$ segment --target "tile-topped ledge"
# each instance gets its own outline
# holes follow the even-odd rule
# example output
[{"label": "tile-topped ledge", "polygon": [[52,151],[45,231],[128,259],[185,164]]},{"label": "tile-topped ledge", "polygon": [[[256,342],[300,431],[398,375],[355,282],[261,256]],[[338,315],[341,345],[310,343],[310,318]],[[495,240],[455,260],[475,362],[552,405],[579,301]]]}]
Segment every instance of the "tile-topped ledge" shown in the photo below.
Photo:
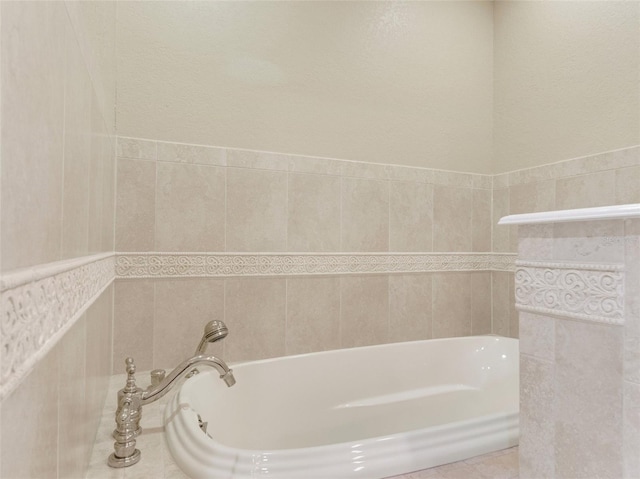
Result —
[{"label": "tile-topped ledge", "polygon": [[625,205],[620,205],[553,211],[512,215],[506,216],[500,219],[498,225],[521,225],[585,221],[604,220],[640,218],[640,204],[627,204]]}]

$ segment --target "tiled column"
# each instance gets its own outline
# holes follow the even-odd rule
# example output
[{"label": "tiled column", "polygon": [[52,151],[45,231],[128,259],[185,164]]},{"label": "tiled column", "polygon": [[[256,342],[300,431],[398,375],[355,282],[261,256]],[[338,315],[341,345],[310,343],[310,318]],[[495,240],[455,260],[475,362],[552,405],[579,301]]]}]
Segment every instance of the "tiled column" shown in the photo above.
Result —
[{"label": "tiled column", "polygon": [[638,217],[564,222],[553,219],[543,224],[527,224],[526,219],[535,215],[519,215],[519,247],[515,278],[515,297],[520,319],[520,478],[540,479],[544,477],[571,478],[640,477],[640,223]]}]

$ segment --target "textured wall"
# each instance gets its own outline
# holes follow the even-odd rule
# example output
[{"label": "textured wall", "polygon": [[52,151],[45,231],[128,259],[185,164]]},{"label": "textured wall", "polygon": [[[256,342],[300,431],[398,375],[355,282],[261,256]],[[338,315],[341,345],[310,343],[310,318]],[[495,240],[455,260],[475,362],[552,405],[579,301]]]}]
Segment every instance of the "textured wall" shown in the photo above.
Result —
[{"label": "textured wall", "polygon": [[[491,248],[491,176],[281,154],[150,141],[118,137],[116,247],[119,252],[297,252],[301,253],[442,252],[489,252]],[[497,332],[509,335],[508,318],[493,330],[491,322],[491,271],[477,271],[431,273],[284,277],[188,278],[117,280],[114,371],[122,371],[122,358],[134,354],[140,368],[169,367],[191,354],[206,322],[214,318],[226,320],[232,332],[218,351],[226,360],[236,361],[395,341]]]},{"label": "textured wall", "polygon": [[578,2],[496,1],[495,5],[494,28],[494,173],[510,171],[640,144],[640,89],[638,84],[640,55],[639,43],[640,37],[639,2]]},{"label": "textured wall", "polygon": [[492,78],[492,2],[123,2],[118,8],[118,135],[261,150],[484,173],[489,173],[491,152]]},{"label": "textured wall", "polygon": [[[104,2],[2,2],[0,6],[1,22],[1,170],[0,232],[2,273],[7,281],[20,268],[30,267],[42,271],[43,264],[114,250],[115,143],[114,134],[115,60],[115,3]],[[109,286],[81,316],[67,333],[34,368],[19,386],[1,401],[0,476],[9,478],[84,477],[101,413],[110,372],[113,288]],[[48,335],[50,323],[65,323],[65,304],[43,311],[34,307],[40,298],[56,298],[53,286],[24,296],[24,303],[2,312],[4,341],[20,327],[9,323],[16,318],[15,310],[29,309],[20,317],[23,321],[37,311],[43,314],[34,320],[43,327],[42,335]],[[29,344],[38,343],[42,338],[27,338]]]}]

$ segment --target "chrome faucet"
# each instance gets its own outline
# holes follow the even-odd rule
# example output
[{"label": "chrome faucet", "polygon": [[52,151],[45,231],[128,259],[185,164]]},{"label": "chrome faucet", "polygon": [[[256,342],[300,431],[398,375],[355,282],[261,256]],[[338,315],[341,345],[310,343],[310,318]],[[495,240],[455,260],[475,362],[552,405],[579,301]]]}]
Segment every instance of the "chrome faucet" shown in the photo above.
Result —
[{"label": "chrome faucet", "polygon": [[141,454],[140,450],[136,449],[136,438],[141,432],[140,421],[142,413],[142,406],[153,402],[163,397],[177,382],[180,378],[186,375],[198,365],[214,367],[220,374],[220,378],[224,380],[228,387],[234,386],[235,380],[232,370],[220,359],[202,354],[197,354],[178,365],[168,376],[164,377],[164,370],[155,370],[151,372],[152,383],[145,391],[136,385],[135,374],[136,368],[133,359],[129,357],[125,360],[127,376],[125,387],[118,392],[117,399],[117,408],[115,416],[116,428],[112,433],[115,440],[114,451],[108,458],[108,465],[115,468],[127,467],[135,464],[140,460]]}]

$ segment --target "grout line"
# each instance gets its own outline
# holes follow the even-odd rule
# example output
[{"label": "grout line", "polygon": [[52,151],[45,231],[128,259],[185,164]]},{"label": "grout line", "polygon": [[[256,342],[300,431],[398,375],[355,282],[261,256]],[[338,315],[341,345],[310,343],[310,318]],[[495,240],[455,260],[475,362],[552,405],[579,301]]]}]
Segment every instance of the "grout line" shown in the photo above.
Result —
[{"label": "grout line", "polygon": [[343,285],[342,276],[338,276],[339,294],[339,306],[338,329],[338,345],[340,348],[344,348],[343,335],[343,309],[342,305],[343,301]]},{"label": "grout line", "polygon": [[227,252],[227,242],[228,222],[228,218],[229,217],[228,210],[228,197],[227,199],[228,191],[228,170],[225,166],[224,177],[224,251]]},{"label": "grout line", "polygon": [[[57,259],[63,259],[65,244],[64,240],[65,224],[65,216],[64,212],[65,204],[64,200],[65,182],[65,164],[66,146],[67,115],[67,111],[68,69],[69,65],[67,51],[67,39],[68,33],[67,28],[63,28],[63,48],[64,52],[63,81],[63,91],[62,100],[63,104],[62,119],[62,149],[60,187],[60,215],[59,220],[61,229],[59,239],[59,250],[57,254]],[[89,163],[87,182],[89,192],[91,191],[89,177],[90,179],[90,165]],[[87,249],[89,244],[89,236],[88,217],[87,219],[87,229],[86,233],[87,245]],[[65,4],[65,10],[68,16],[67,8]],[[69,20],[71,27],[73,30],[72,22]],[[87,197],[87,209],[89,202]]]},{"label": "grout line", "polygon": [[284,335],[284,354],[286,355],[290,354],[288,346],[289,342],[288,341],[289,332],[288,309],[288,296],[289,278],[284,278],[285,284],[285,305],[284,330],[285,328]]}]

